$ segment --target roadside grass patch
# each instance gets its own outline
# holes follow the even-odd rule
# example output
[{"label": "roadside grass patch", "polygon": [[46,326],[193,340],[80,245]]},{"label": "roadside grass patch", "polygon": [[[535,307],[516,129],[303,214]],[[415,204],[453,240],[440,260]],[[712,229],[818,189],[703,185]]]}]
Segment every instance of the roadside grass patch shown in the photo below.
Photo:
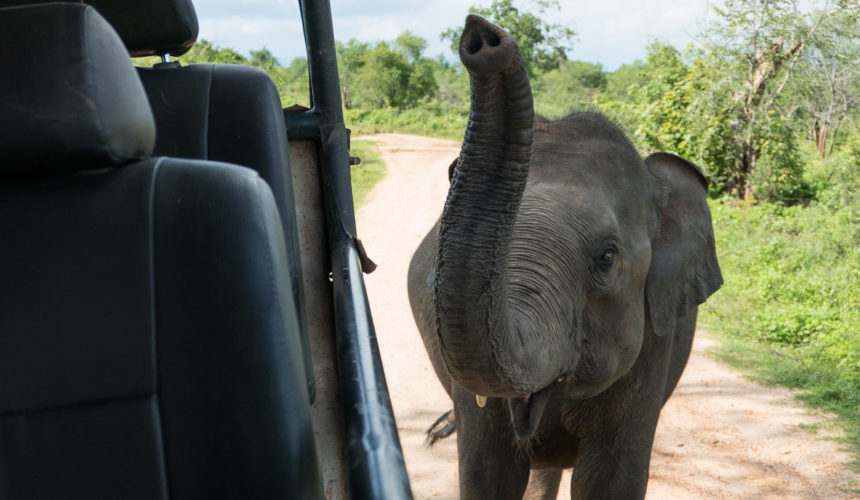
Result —
[{"label": "roadside grass patch", "polygon": [[356,108],[344,110],[344,121],[352,131],[354,135],[361,135],[379,133],[398,133],[418,135],[453,140],[462,140],[468,117],[468,108],[461,109],[437,103],[426,103],[413,108],[406,109],[390,108]]},{"label": "roadside grass patch", "polygon": [[722,341],[715,356],[759,381],[796,389],[798,398],[813,407],[835,415],[844,431],[844,441],[854,457],[853,467],[860,471],[860,216],[858,203],[838,203],[814,202],[807,207],[767,204],[739,206],[729,202],[711,201],[718,256],[726,284],[701,308],[701,319]]},{"label": "roadside grass patch", "polygon": [[[726,363],[755,381],[767,385],[780,385],[796,391],[795,397],[810,406],[812,411],[817,411],[834,416],[825,422],[811,425],[800,425],[803,429],[815,434],[836,440],[844,445],[853,458],[850,467],[856,472],[860,472],[860,412],[857,407],[860,402],[855,394],[838,387],[838,375],[820,367],[813,368],[806,364],[804,359],[790,348],[779,347],[730,335],[718,334],[721,343],[710,351],[715,358]],[[837,438],[832,438],[834,434],[842,436]],[[834,427],[838,428],[833,432],[829,431]]]},{"label": "roadside grass patch", "polygon": [[350,155],[359,157],[362,162],[358,165],[351,167],[351,177],[354,206],[358,207],[362,204],[370,190],[385,176],[386,168],[377,150],[377,146],[375,142],[366,140],[353,140],[351,143]]}]

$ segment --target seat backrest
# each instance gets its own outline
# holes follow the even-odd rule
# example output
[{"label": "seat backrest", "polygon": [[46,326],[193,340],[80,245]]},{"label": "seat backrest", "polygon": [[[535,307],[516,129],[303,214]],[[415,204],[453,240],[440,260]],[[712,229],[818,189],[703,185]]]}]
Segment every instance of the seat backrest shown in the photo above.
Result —
[{"label": "seat backrest", "polygon": [[[177,62],[166,62],[154,66],[137,68],[152,107],[158,131],[154,154],[175,157],[229,162],[252,168],[270,185],[281,217],[291,264],[290,273],[303,341],[308,387],[313,399],[314,386],[307,326],[298,235],[287,136],[282,107],[276,86],[266,72],[258,68],[240,65],[203,63],[184,66]],[[151,0],[90,0],[97,9],[109,9],[119,20],[118,30],[132,54],[141,55],[181,54],[193,45],[197,34],[197,20],[190,0],[157,0],[160,5],[174,4],[172,8],[161,7],[158,17],[151,14]],[[149,23],[160,23],[143,34],[137,26],[124,21],[136,12],[138,18],[147,18]]]},{"label": "seat backrest", "polygon": [[150,100],[158,131],[154,153],[166,156],[227,162],[252,168],[270,185],[280,214],[291,264],[290,273],[303,339],[309,391],[313,392],[313,377],[307,333],[300,253],[286,127],[277,89],[269,76],[259,68],[237,65],[204,63],[185,66],[174,62],[136,68]]},{"label": "seat backrest", "polygon": [[156,134],[146,95],[115,32],[92,7],[71,3],[0,9],[0,269],[0,499],[75,498],[320,498],[321,490],[285,246],[278,211],[270,187],[249,169],[222,163],[149,157]]}]

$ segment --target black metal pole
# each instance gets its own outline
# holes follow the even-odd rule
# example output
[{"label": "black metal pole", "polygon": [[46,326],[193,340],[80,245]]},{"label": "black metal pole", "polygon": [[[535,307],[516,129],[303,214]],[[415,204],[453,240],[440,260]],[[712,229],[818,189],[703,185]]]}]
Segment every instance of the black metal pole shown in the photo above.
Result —
[{"label": "black metal pole", "polygon": [[342,116],[340,90],[330,5],[328,0],[300,0],[307,50],[311,89],[312,109],[290,120],[289,131],[299,136],[309,136],[311,127],[317,128],[320,142],[322,183],[326,209],[328,239],[331,257],[338,366],[347,443],[348,469],[351,497],[359,499],[411,499],[412,495],[380,357],[356,247],[356,234],[348,158],[348,139]]}]

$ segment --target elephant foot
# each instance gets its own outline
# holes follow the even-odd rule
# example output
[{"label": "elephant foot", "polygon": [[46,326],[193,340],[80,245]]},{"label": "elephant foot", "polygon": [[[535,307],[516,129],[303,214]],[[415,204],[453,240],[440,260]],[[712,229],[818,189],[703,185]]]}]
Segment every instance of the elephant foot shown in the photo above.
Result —
[{"label": "elephant foot", "polygon": [[456,430],[456,423],[454,415],[454,410],[452,409],[442,415],[430,426],[426,432],[427,436],[426,441],[426,446],[433,446],[438,441],[452,435]]}]

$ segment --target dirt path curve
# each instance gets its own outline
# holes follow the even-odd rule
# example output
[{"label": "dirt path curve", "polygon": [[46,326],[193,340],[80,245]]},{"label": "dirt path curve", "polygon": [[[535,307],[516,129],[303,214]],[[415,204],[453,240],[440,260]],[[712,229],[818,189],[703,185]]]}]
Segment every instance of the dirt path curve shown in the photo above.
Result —
[{"label": "dirt path curve", "polygon": [[[763,499],[822,499],[855,498],[843,489],[860,477],[840,465],[850,459],[834,442],[818,439],[797,426],[819,422],[792,403],[787,390],[762,386],[746,381],[703,353],[714,342],[699,334],[689,363],[677,390],[662,412],[654,446],[648,499],[714,498]],[[458,143],[421,137],[381,133],[367,138],[376,141],[389,174],[376,186],[357,213],[359,235],[379,268],[366,281],[384,366],[415,498],[456,499],[457,489],[456,438],[447,439],[432,448],[424,447],[424,430],[443,412],[451,408],[451,403],[435,377],[410,313],[406,289],[406,275],[411,254],[440,214],[448,186],[446,169],[458,152]],[[569,498],[569,472],[564,479],[559,498]]]}]

